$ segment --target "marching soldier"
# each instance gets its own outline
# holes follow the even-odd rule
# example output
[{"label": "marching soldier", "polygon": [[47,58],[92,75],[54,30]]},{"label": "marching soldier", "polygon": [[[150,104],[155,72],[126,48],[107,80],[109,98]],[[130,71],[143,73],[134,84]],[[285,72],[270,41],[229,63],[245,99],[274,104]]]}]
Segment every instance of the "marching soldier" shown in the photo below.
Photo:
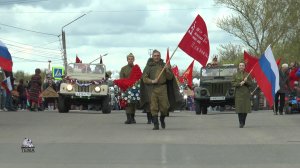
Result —
[{"label": "marching soldier", "polygon": [[[135,58],[133,54],[131,53],[127,56],[127,60],[128,64],[121,69],[120,74],[120,79],[127,78],[129,78],[130,75],[133,67],[134,66],[134,62]],[[136,104],[134,103],[128,103],[126,108],[125,108],[127,119],[125,122],[125,124],[135,124],[136,122],[135,118]]]},{"label": "marching soldier", "polygon": [[[145,68],[143,72],[143,78],[142,76],[143,81],[141,84],[141,105],[147,105],[150,101],[150,110],[153,118],[153,122],[154,126],[153,130],[159,130],[158,114],[160,111],[160,118],[161,128],[165,129],[166,125],[165,122],[165,118],[168,114],[170,108],[170,104],[168,96],[173,98],[172,100],[176,101],[180,99],[178,97],[179,93],[179,89],[173,74],[171,70],[171,66],[165,64],[161,58],[161,54],[158,50],[154,50],[152,54],[152,58],[149,59]],[[164,66],[167,66],[162,73],[162,74],[158,79],[159,73],[163,70]],[[172,108],[175,103],[172,102]],[[170,90],[170,92],[167,91]]]}]

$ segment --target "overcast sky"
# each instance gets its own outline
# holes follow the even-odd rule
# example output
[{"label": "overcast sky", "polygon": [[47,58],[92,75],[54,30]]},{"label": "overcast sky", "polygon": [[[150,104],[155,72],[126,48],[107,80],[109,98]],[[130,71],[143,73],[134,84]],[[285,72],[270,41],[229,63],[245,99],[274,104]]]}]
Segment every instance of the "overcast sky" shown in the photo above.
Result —
[{"label": "overcast sky", "polygon": [[[234,40],[232,36],[220,29],[216,25],[217,19],[226,16],[229,11],[225,8],[220,7],[215,5],[213,0],[133,0],[57,0],[0,0],[0,40],[6,44],[12,56],[14,64],[13,71],[22,70],[29,73],[34,73],[34,68],[39,68],[44,69],[48,67],[48,60],[52,61],[51,66],[63,66],[61,47],[61,30],[63,26],[85,13],[88,13],[85,16],[65,27],[67,47],[67,57],[69,63],[75,61],[76,54],[85,62],[87,63],[108,52],[108,55],[102,59],[106,65],[108,70],[116,71],[126,64],[126,56],[131,52],[135,55],[136,59],[135,63],[140,65],[141,69],[145,66],[146,62],[149,57],[149,49],[157,49],[161,51],[163,60],[166,56],[166,51],[169,46],[171,55],[172,53],[195,18],[198,13],[203,18],[207,25],[210,44],[210,61],[214,54],[217,54],[217,47],[221,44],[227,43]],[[182,50],[178,49],[170,63],[175,64],[181,69],[186,69],[193,59],[187,55]],[[202,66],[197,62],[194,67],[198,69]]]}]

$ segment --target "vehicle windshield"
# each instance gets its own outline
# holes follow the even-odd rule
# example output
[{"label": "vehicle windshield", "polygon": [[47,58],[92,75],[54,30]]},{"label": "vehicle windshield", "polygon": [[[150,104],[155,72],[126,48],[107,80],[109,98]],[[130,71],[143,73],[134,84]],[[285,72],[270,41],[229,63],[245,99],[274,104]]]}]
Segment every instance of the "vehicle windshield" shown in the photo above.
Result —
[{"label": "vehicle windshield", "polygon": [[201,68],[201,76],[231,76],[236,73],[237,73],[237,68],[232,66],[228,67],[229,66],[222,66],[218,67],[214,67],[206,68]]},{"label": "vehicle windshield", "polygon": [[93,64],[75,63],[70,63],[69,65],[68,63],[67,75],[73,78],[80,79],[84,79],[82,80],[89,79],[100,79],[105,78],[106,69],[105,65],[101,64]]}]

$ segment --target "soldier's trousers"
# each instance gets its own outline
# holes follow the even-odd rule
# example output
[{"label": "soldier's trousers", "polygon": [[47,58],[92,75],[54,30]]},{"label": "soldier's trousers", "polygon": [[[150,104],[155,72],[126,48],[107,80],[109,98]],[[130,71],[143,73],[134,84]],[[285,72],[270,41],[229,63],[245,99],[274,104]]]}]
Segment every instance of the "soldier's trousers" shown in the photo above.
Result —
[{"label": "soldier's trousers", "polygon": [[128,106],[125,108],[126,113],[129,114],[135,114],[136,109],[136,105],[137,104],[131,103],[126,105]]},{"label": "soldier's trousers", "polygon": [[162,115],[166,116],[168,114],[168,110],[170,105],[169,104],[167,92],[167,85],[165,84],[163,85],[154,85],[151,95],[150,106],[150,108],[152,116],[158,116],[158,112],[161,112],[161,116]]}]

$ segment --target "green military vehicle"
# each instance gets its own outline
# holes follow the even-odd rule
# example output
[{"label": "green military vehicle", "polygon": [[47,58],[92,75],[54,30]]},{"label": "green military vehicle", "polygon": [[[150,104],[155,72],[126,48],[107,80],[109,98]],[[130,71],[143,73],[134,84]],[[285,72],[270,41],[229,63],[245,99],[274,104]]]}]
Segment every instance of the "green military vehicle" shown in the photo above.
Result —
[{"label": "green military vehicle", "polygon": [[58,101],[58,109],[60,113],[66,113],[70,111],[71,105],[81,105],[85,106],[90,105],[100,105],[103,113],[111,113],[110,97],[109,90],[108,82],[106,79],[106,68],[104,64],[93,64],[73,63],[69,63],[68,66],[65,78],[62,81],[60,85]]},{"label": "green military vehicle", "polygon": [[220,106],[220,108],[224,108],[226,104],[227,105],[234,106],[234,88],[233,88],[231,83],[233,78],[233,76],[237,71],[237,67],[232,64],[228,65],[226,65],[214,67],[205,67],[201,68],[200,73],[200,82],[199,87],[195,87],[194,89],[194,93],[195,107],[196,114],[207,114],[207,109],[209,106],[214,107],[216,106]]}]

